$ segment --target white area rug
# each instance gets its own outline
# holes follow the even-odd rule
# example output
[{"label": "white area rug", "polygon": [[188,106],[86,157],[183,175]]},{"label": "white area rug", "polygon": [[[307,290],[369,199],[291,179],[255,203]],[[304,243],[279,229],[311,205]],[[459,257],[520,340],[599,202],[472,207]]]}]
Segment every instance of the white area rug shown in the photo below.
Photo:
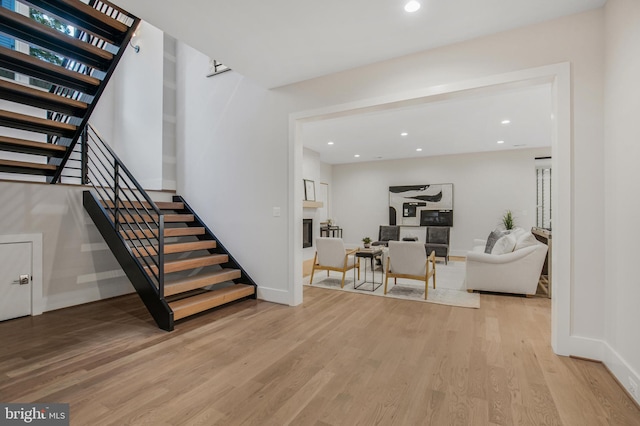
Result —
[{"label": "white area rug", "polygon": [[[446,265],[442,262],[438,262],[436,266],[436,290],[432,286],[432,279],[429,280],[428,299],[424,300],[424,284],[414,280],[398,279],[398,283],[394,286],[392,278],[389,280],[388,291],[384,296],[384,275],[380,266],[377,266],[375,273],[376,286],[383,282],[376,290],[372,292],[372,283],[366,283],[360,286],[364,279],[364,261],[359,282],[356,277],[358,289],[354,289],[353,271],[347,272],[344,289],[340,288],[342,273],[332,272],[328,278],[325,271],[317,271],[311,286],[349,292],[401,299],[469,308],[480,308],[480,295],[476,293],[468,293],[464,287],[465,269],[465,262],[451,261]],[[367,280],[372,280],[372,272],[367,264]],[[310,276],[304,278],[304,285],[309,285]]]}]

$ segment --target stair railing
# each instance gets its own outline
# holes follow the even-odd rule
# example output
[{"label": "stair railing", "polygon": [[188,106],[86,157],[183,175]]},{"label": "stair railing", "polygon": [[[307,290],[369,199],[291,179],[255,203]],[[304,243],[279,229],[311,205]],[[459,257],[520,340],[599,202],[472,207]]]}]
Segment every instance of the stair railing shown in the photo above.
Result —
[{"label": "stair railing", "polygon": [[48,163],[58,166],[57,172],[47,180],[51,183],[57,183],[61,181],[62,173],[65,166],[83,132],[91,114],[107,83],[114,71],[140,22],[140,19],[130,14],[113,4],[105,0],[90,0],[89,5],[103,13],[127,25],[129,29],[120,42],[119,46],[112,45],[99,37],[84,31],[78,31],[76,37],[84,41],[114,53],[114,58],[108,69],[103,72],[81,63],[67,58],[63,61],[62,66],[73,71],[99,78],[102,82],[97,91],[94,95],[83,94],[78,91],[60,86],[53,86],[49,91],[58,95],[84,101],[89,103],[89,108],[81,121],[60,113],[48,113],[48,118],[56,121],[67,122],[76,121],[78,130],[74,136],[65,140],[58,137],[48,140],[49,143],[61,144],[69,148],[66,155],[62,158],[49,157]]},{"label": "stair railing", "polygon": [[164,298],[164,215],[110,147],[104,141],[92,126],[88,124],[80,139],[86,155],[86,178],[95,191],[110,219],[114,230],[118,233],[136,261],[147,273],[154,283],[159,297]]}]

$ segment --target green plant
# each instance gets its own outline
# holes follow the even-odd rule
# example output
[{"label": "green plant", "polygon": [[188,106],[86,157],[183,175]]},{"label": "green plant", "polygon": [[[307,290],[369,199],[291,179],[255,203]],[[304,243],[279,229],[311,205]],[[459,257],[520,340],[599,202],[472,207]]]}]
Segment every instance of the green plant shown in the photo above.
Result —
[{"label": "green plant", "polygon": [[370,237],[364,237],[362,240],[364,244],[370,244],[372,240],[371,239]]},{"label": "green plant", "polygon": [[502,219],[502,223],[506,230],[510,230],[514,228],[514,219],[511,210],[507,210],[503,216]]}]

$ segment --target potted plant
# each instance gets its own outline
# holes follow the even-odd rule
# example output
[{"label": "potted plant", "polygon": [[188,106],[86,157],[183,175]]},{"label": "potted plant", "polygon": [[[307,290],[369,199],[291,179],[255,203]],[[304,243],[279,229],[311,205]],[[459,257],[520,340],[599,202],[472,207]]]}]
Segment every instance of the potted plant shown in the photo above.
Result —
[{"label": "potted plant", "polygon": [[510,230],[514,228],[514,219],[511,210],[507,210],[503,216],[502,219],[502,223],[506,230]]},{"label": "potted plant", "polygon": [[372,241],[370,237],[364,237],[362,240],[364,244],[364,248],[370,248],[371,241]]}]

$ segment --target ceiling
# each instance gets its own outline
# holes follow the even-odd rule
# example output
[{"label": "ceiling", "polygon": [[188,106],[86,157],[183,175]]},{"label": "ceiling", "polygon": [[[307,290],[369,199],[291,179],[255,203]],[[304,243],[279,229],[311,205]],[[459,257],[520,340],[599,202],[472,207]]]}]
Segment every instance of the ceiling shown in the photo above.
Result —
[{"label": "ceiling", "polygon": [[[550,83],[527,87],[492,89],[490,93],[479,93],[415,105],[307,123],[302,127],[302,140],[305,147],[320,153],[321,161],[331,164],[337,164],[454,154],[551,146],[552,124],[552,101]],[[511,122],[503,124],[504,119]],[[402,137],[403,132],[409,133]]]},{"label": "ceiling", "polygon": [[410,15],[402,9],[407,0],[333,0],[311,1],[289,0],[194,0],[186,1],[164,0],[112,0],[117,4],[166,32],[266,87],[272,88],[364,65],[572,14],[601,7],[607,0],[420,0],[422,8]]},{"label": "ceiling", "polygon": [[[144,0],[113,0],[119,5],[143,19],[265,87],[272,88],[462,41],[601,7],[607,0],[420,0],[422,8],[412,15],[403,10],[406,0],[327,0],[311,2],[296,0],[256,1],[191,0],[187,2],[160,0],[150,3]],[[322,161],[333,164],[498,150],[551,146],[551,101],[549,85],[532,87],[506,88],[495,92],[316,122],[304,124],[303,145],[320,153]],[[503,119],[511,119],[510,125],[500,124]],[[405,130],[409,136],[399,136]]]}]

